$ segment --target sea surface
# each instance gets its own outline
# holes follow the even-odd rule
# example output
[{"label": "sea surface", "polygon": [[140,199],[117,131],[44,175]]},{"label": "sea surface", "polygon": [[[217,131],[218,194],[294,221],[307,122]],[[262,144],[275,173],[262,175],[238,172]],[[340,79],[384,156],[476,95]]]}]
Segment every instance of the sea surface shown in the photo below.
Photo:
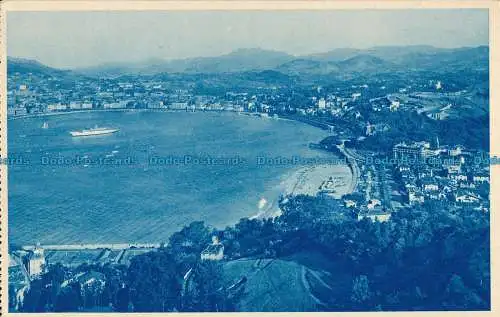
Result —
[{"label": "sea surface", "polygon": [[[331,158],[333,154],[308,148],[309,142],[318,142],[326,136],[326,132],[299,122],[226,113],[142,112],[90,112],[12,120],[8,122],[8,146],[10,163],[8,172],[9,210],[9,243],[18,244],[109,243],[166,242],[171,234],[193,221],[201,221],[218,228],[236,223],[240,218],[259,214],[259,209],[275,207],[285,178],[304,164],[283,164],[283,158]],[[71,137],[69,131],[97,126],[119,128],[119,132],[110,135],[87,137]],[[263,157],[279,162],[261,165]],[[207,157],[218,158],[216,164],[206,161]],[[41,129],[44,122],[48,123],[49,129]]]}]

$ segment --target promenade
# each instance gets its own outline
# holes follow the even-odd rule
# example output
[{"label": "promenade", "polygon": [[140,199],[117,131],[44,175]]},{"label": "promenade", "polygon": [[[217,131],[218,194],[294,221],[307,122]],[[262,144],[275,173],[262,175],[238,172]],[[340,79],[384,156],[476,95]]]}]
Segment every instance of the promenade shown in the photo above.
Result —
[{"label": "promenade", "polygon": [[[108,249],[112,250],[135,249],[151,249],[158,248],[162,245],[159,243],[125,243],[123,244],[78,244],[44,245],[38,246],[40,247],[47,251],[68,251],[91,250]],[[30,251],[34,250],[37,246],[35,245],[26,245],[21,247],[21,249],[26,251]]]},{"label": "promenade", "polygon": [[74,268],[84,264],[111,263],[124,265],[128,266],[134,257],[145,253],[155,251],[163,245],[159,243],[127,243],[123,244],[75,244],[41,245],[26,245],[15,251],[10,253],[19,265],[20,264],[24,274],[29,280],[30,276],[23,264],[23,258],[29,259],[29,254],[37,248],[41,249],[44,259],[47,264],[53,264],[60,263],[64,266]]}]

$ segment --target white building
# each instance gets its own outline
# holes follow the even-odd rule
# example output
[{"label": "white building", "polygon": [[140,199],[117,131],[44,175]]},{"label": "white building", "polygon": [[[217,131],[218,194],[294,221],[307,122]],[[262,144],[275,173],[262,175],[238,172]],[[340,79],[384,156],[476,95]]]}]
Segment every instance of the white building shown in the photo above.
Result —
[{"label": "white building", "polygon": [[471,193],[465,192],[461,192],[463,193],[459,193],[455,194],[455,200],[456,202],[465,203],[474,203],[479,201],[479,198],[475,195]]},{"label": "white building", "polygon": [[442,89],[442,85],[441,81],[437,81],[436,85],[435,83],[436,90],[438,90]]},{"label": "white building", "polygon": [[67,105],[66,105],[59,103],[57,104],[49,104],[47,107],[47,111],[58,111],[67,110]]},{"label": "white building", "polygon": [[368,202],[367,207],[369,209],[374,209],[376,207],[381,205],[381,201],[377,199],[372,199]]},{"label": "white building", "polygon": [[423,189],[426,191],[437,191],[439,188],[437,184],[433,183],[426,183],[425,185],[424,183]]},{"label": "white building", "polygon": [[163,101],[152,101],[148,103],[147,106],[150,109],[156,109],[165,108]]},{"label": "white building", "polygon": [[321,98],[318,102],[318,108],[321,109],[325,109],[326,107],[326,100],[323,98]]},{"label": "white building", "polygon": [[410,204],[419,204],[423,203],[425,199],[423,194],[418,190],[416,186],[412,185],[408,185],[404,186],[406,187],[408,194],[408,199]]},{"label": "white building", "polygon": [[391,216],[391,213],[389,212],[379,211],[381,212],[369,212],[365,214],[358,214],[358,221],[359,221],[365,218],[369,218],[371,221],[376,222],[376,221],[381,222],[385,222],[389,220]]},{"label": "white building", "polygon": [[27,113],[27,109],[24,107],[7,107],[8,115],[12,115],[16,116],[21,115],[26,115]]},{"label": "white building", "polygon": [[186,102],[174,102],[176,103],[171,103],[169,106],[170,109],[177,110],[184,110],[188,108],[188,103]]},{"label": "white building", "polygon": [[69,108],[73,110],[77,110],[81,109],[81,104],[79,103],[74,102],[70,102],[69,107]]},{"label": "white building", "polygon": [[30,277],[35,277],[45,272],[46,264],[43,247],[42,249],[38,244],[33,251],[28,255],[28,259],[27,263],[26,268]]},{"label": "white building", "polygon": [[356,207],[357,205],[356,201],[352,200],[345,200],[344,203],[347,208]]},{"label": "white building", "polygon": [[467,175],[461,174],[450,174],[449,177],[451,179],[453,179],[457,181],[461,181],[464,182],[468,180],[468,179]]},{"label": "white building", "polygon": [[360,93],[354,93],[350,96],[352,96],[352,100],[354,101],[358,98],[361,97],[362,94]]},{"label": "white building", "polygon": [[485,175],[474,175],[473,178],[473,182],[480,183],[489,183],[489,176]]},{"label": "white building", "polygon": [[113,103],[105,103],[103,106],[104,109],[119,109],[126,108],[126,103],[124,102],[117,102]]},{"label": "white building", "polygon": [[400,106],[400,102],[396,100],[394,101],[392,101],[390,107],[390,111],[396,111],[398,110]]},{"label": "white building", "polygon": [[223,259],[224,253],[224,246],[220,243],[218,238],[215,236],[213,237],[212,238],[212,244],[208,246],[200,253],[201,260],[209,260],[218,261]]}]

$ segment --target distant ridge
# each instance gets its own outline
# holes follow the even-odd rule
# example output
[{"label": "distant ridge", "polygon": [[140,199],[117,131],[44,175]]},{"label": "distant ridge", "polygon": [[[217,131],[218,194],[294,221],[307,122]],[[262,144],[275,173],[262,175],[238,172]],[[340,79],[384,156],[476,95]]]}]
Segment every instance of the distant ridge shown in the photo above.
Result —
[{"label": "distant ridge", "polygon": [[157,59],[152,63],[145,62],[129,64],[127,63],[103,65],[81,69],[76,69],[75,71],[83,74],[92,75],[96,74],[105,75],[134,74],[143,74],[147,75],[164,72],[175,73],[228,73],[274,69],[281,64],[294,59],[292,55],[281,52],[256,48],[248,48],[244,49],[239,49],[223,55],[214,57],[201,57],[171,60],[165,60]]},{"label": "distant ridge", "polygon": [[114,77],[126,75],[152,75],[161,73],[212,74],[245,72],[274,71],[289,75],[299,75],[303,74],[318,75],[336,74],[340,72],[346,73],[367,72],[377,72],[405,70],[429,70],[442,69],[447,67],[462,68],[472,67],[484,70],[488,70],[489,54],[489,46],[467,47],[448,49],[422,45],[414,46],[384,46],[365,49],[354,49],[346,48],[333,50],[328,52],[308,55],[298,57],[282,52],[257,48],[245,48],[236,50],[224,55],[213,57],[202,57],[173,60],[151,59],[137,63],[115,63],[80,69],[68,70],[58,70],[44,65],[36,61],[12,57],[8,57],[8,72],[38,72],[49,73],[53,72],[78,74],[96,77]]},{"label": "distant ridge", "polygon": [[51,74],[52,75],[57,74],[61,75],[71,71],[53,68],[45,65],[35,60],[22,58],[12,57],[8,57],[7,62],[7,69],[8,73],[13,73],[17,72],[22,73],[46,73],[47,75]]}]

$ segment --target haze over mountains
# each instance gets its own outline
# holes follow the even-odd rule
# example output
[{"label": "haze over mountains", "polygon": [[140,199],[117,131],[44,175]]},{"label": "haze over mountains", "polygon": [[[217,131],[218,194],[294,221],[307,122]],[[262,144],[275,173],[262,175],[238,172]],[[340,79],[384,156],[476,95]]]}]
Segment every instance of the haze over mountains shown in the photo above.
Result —
[{"label": "haze over mountains", "polygon": [[[393,71],[418,70],[448,70],[458,71],[462,69],[488,71],[489,50],[487,46],[455,48],[451,49],[438,48],[430,46],[419,45],[417,46],[386,46],[367,49],[336,49],[328,52],[301,56],[295,56],[282,52],[254,48],[250,49],[239,49],[227,54],[215,57],[205,57],[171,60],[153,59],[137,63],[120,63],[100,65],[94,67],[70,70],[71,73],[93,76],[114,77],[122,75],[151,75],[161,73],[187,73],[191,74],[212,73],[234,73],[272,70],[287,75],[322,75],[348,73],[381,73]],[[34,61],[9,57],[8,64],[8,72],[25,71],[30,70],[48,72],[57,71]]]}]

